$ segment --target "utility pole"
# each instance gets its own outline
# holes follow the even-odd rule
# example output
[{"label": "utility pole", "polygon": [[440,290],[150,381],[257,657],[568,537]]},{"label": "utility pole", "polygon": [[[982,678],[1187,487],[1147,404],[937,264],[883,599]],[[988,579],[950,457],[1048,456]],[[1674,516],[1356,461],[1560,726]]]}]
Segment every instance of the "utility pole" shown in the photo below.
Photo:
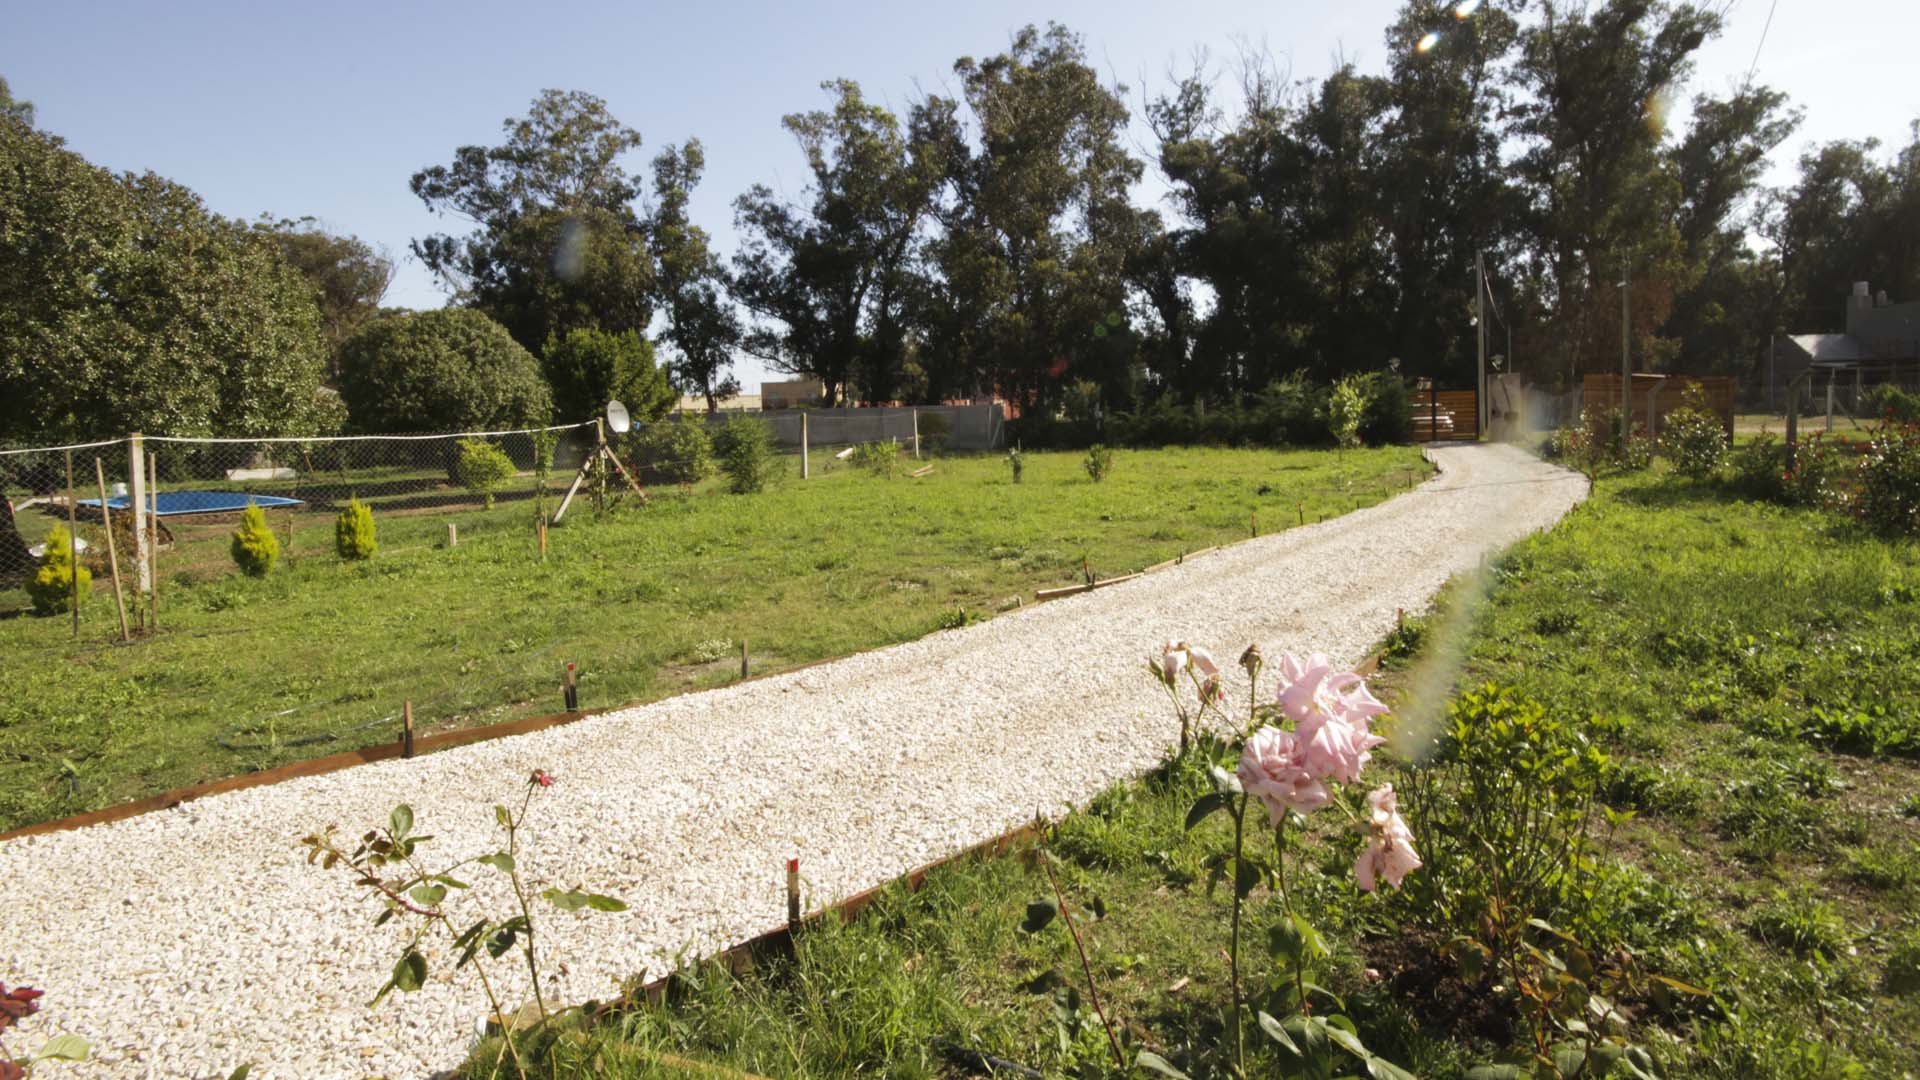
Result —
[{"label": "utility pole", "polygon": [[1484,437],[1487,425],[1486,344],[1485,300],[1486,290],[1483,254],[1477,250],[1475,268],[1476,292],[1475,319],[1477,352],[1476,427],[1477,437]]},{"label": "utility pole", "polygon": [[1622,273],[1620,285],[1622,308],[1621,368],[1622,378],[1622,421],[1621,436],[1623,441],[1631,435],[1631,378],[1630,341],[1630,258],[1623,250],[1622,257]]}]

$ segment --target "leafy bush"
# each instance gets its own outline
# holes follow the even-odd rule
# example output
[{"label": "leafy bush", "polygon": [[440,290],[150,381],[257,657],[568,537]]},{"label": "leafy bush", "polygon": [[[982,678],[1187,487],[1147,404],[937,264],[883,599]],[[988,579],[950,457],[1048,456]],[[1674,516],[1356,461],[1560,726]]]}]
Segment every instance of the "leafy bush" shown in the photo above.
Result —
[{"label": "leafy bush", "polygon": [[1103,481],[1110,472],[1112,467],[1113,455],[1111,450],[1103,444],[1096,443],[1090,447],[1082,465],[1092,480],[1097,483]]},{"label": "leafy bush", "polygon": [[1730,490],[1747,498],[1776,502],[1786,502],[1786,479],[1784,473],[1784,448],[1771,433],[1762,433],[1746,444],[1732,449],[1726,456],[1728,471],[1724,482]]},{"label": "leafy bush", "polygon": [[1782,486],[1784,501],[1791,505],[1809,507],[1829,506],[1836,502],[1835,481],[1841,470],[1840,450],[1820,432],[1798,440],[1793,468],[1782,472]]},{"label": "leafy bush", "polygon": [[1909,929],[1895,939],[1885,967],[1885,986],[1890,993],[1907,994],[1920,992],[1920,927]]},{"label": "leafy bush", "polygon": [[729,478],[731,491],[737,495],[761,491],[771,471],[774,459],[772,431],[763,420],[737,413],[712,438],[713,450],[719,458],[721,469]]},{"label": "leafy bush", "polygon": [[375,524],[371,509],[354,497],[336,518],[336,551],[340,558],[348,560],[360,560],[371,558],[377,547]]},{"label": "leafy bush", "polygon": [[924,412],[918,415],[918,429],[923,447],[928,454],[936,454],[943,450],[952,433],[952,420],[946,413]]},{"label": "leafy bush", "polygon": [[1887,425],[1874,433],[1858,465],[1856,491],[1851,504],[1858,519],[1879,531],[1899,535],[1920,534],[1920,425],[1908,424],[1900,426]]},{"label": "leafy bush", "polygon": [[657,420],[672,409],[677,400],[664,366],[656,363],[654,344],[632,330],[617,334],[593,329],[574,329],[562,337],[550,335],[542,348],[541,367],[552,393],[554,414],[569,422],[585,420],[601,414],[609,400],[619,400],[637,421]]},{"label": "leafy bush", "polygon": [[492,508],[495,488],[515,474],[513,462],[504,451],[482,439],[469,439],[459,441],[451,479],[473,493],[482,496],[486,507]]},{"label": "leafy bush", "polygon": [[1516,689],[1488,684],[1458,696],[1427,751],[1428,765],[1413,772],[1407,788],[1416,834],[1428,838],[1430,875],[1410,893],[1417,917],[1437,918],[1442,929],[1471,934],[1489,972],[1520,945],[1529,919],[1552,916],[1582,861],[1595,796],[1609,761],[1574,727]]},{"label": "leafy bush", "polygon": [[83,601],[91,594],[91,572],[84,566],[76,566],[72,559],[71,536],[65,526],[57,524],[48,533],[40,565],[26,585],[34,609],[41,614],[54,614],[70,611],[74,599],[75,581],[77,574],[79,598]]},{"label": "leafy bush", "polygon": [[453,431],[506,428],[546,424],[552,415],[552,398],[537,361],[498,324],[481,312],[470,308],[448,308],[433,311],[390,315],[373,320],[344,342],[339,353],[340,391],[355,429],[368,432]]},{"label": "leafy bush", "polygon": [[1012,482],[1016,484],[1021,483],[1024,469],[1024,457],[1020,448],[1016,447],[1008,450],[1007,459],[1012,475]]},{"label": "leafy bush", "polygon": [[875,441],[856,445],[852,459],[854,464],[882,478],[891,479],[899,473],[899,451],[896,444],[886,441]]},{"label": "leafy bush", "polygon": [[269,573],[276,561],[280,552],[277,536],[269,526],[261,508],[250,500],[232,537],[230,550],[232,558],[241,571],[250,576],[262,577]]},{"label": "leafy bush", "polygon": [[650,482],[695,484],[709,474],[712,468],[713,446],[704,419],[689,419],[683,414],[678,414],[642,428],[633,439],[634,453],[641,474]]},{"label": "leafy bush", "polygon": [[1369,404],[1369,395],[1365,377],[1351,374],[1335,383],[1328,398],[1326,423],[1337,447],[1346,448],[1358,446],[1360,425]]},{"label": "leafy bush", "polygon": [[1861,403],[1865,414],[1879,416],[1890,422],[1905,424],[1920,423],[1920,394],[1910,393],[1893,384],[1882,384],[1871,389],[1863,395]]},{"label": "leafy bush", "polygon": [[1690,479],[1703,480],[1714,474],[1728,448],[1729,440],[1721,420],[1710,408],[1704,389],[1696,382],[1685,387],[1682,407],[1669,413],[1665,421],[1665,430],[1660,437],[1660,448],[1670,459],[1676,472]]},{"label": "leafy bush", "polygon": [[1374,372],[1363,376],[1366,384],[1366,402],[1358,432],[1362,441],[1370,445],[1381,445],[1409,442],[1412,435],[1413,404],[1407,383],[1396,373]]},{"label": "leafy bush", "polygon": [[1271,383],[1258,395],[1256,407],[1265,441],[1276,444],[1302,446],[1324,444],[1326,433],[1323,417],[1326,409],[1327,389],[1312,383],[1303,371],[1295,371],[1280,380]]}]

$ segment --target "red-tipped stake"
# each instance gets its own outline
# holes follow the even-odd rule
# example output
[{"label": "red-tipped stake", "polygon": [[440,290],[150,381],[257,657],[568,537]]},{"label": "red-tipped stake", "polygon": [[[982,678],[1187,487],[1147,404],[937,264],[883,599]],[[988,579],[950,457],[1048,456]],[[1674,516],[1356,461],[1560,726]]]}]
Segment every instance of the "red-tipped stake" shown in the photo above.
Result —
[{"label": "red-tipped stake", "polygon": [[403,758],[412,758],[414,754],[414,733],[413,710],[412,702],[409,700],[404,703],[403,713],[402,754]]},{"label": "red-tipped stake", "polygon": [[801,915],[799,884],[799,858],[790,858],[787,863],[786,880],[788,923],[790,933],[798,929]]},{"label": "red-tipped stake", "polygon": [[578,711],[578,702],[577,689],[575,681],[575,666],[574,662],[568,662],[565,667],[563,690],[565,705],[565,711],[570,712]]}]

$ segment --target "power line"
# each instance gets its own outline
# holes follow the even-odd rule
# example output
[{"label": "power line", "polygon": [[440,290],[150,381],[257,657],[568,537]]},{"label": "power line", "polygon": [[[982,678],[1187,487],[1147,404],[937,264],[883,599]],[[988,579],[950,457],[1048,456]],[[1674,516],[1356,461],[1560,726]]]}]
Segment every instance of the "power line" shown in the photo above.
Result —
[{"label": "power line", "polygon": [[1746,82],[1749,87],[1755,72],[1760,54],[1770,30],[1771,22],[1778,4],[1778,0],[1772,0],[1767,18],[1764,25],[1760,41],[1756,48],[1752,63],[1746,78]]}]

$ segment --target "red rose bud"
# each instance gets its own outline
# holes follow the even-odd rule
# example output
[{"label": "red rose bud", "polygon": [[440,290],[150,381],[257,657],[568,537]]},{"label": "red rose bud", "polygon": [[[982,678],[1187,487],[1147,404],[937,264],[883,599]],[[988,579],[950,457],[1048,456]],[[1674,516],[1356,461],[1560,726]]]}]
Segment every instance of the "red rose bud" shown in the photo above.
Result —
[{"label": "red rose bud", "polygon": [[530,777],[530,783],[536,784],[542,787],[551,787],[554,781],[550,774],[544,770],[535,769]]}]

